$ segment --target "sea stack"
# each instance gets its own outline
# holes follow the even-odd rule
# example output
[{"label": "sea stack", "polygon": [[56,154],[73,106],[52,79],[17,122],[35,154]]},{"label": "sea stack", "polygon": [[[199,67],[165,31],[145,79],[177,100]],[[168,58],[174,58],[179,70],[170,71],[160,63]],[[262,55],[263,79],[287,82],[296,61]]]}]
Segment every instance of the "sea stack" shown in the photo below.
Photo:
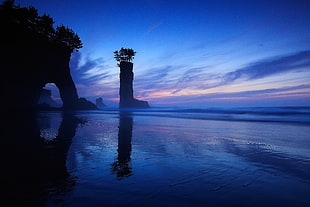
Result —
[{"label": "sea stack", "polygon": [[133,68],[133,63],[129,62],[125,62],[123,61],[119,63],[120,71],[120,91],[119,89],[120,98],[119,107],[122,108],[149,108],[149,105],[147,101],[143,101],[135,99],[133,93],[133,81],[134,77]]},{"label": "sea stack", "polygon": [[147,101],[144,101],[138,100],[134,98],[133,87],[133,81],[134,77],[133,68],[133,64],[131,61],[136,53],[131,49],[120,48],[122,49],[120,51],[116,51],[114,52],[115,56],[115,59],[119,62],[118,66],[120,67],[120,86],[119,93],[120,97],[119,106],[121,108],[148,108],[150,107]]}]

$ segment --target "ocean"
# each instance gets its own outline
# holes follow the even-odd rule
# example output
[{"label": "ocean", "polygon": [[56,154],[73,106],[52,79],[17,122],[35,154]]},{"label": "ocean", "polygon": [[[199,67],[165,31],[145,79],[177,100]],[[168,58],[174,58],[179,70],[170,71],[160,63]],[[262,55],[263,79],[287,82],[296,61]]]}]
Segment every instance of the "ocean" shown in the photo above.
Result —
[{"label": "ocean", "polygon": [[6,196],[13,203],[17,202],[33,206],[164,206],[202,206],[310,206],[310,107],[246,107],[244,108],[213,108],[197,109],[175,108],[125,109],[108,108],[96,111],[80,111],[70,114],[53,111],[41,112],[32,117],[14,117],[4,125],[2,130],[5,158],[2,179],[3,186],[6,190]]},{"label": "ocean", "polygon": [[257,107],[223,108],[183,108],[177,107],[173,108],[157,107],[159,108],[141,109],[121,109],[123,110],[115,109],[105,109],[102,113],[111,113],[121,111],[130,111],[133,115],[148,116],[159,116],[166,117],[183,118],[194,119],[217,120],[237,121],[276,122],[284,122],[299,123],[310,124],[310,107]]}]

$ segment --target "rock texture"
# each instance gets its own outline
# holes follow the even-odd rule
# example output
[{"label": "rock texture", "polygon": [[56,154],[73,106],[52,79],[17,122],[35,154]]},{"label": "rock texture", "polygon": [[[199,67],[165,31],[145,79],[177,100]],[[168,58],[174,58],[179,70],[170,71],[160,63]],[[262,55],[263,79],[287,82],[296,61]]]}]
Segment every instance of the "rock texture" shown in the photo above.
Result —
[{"label": "rock texture", "polygon": [[133,63],[129,62],[125,62],[123,61],[119,63],[120,71],[120,88],[119,92],[120,98],[119,107],[122,108],[149,108],[149,105],[147,101],[143,101],[135,99],[133,93],[133,81],[134,77],[133,68]]}]

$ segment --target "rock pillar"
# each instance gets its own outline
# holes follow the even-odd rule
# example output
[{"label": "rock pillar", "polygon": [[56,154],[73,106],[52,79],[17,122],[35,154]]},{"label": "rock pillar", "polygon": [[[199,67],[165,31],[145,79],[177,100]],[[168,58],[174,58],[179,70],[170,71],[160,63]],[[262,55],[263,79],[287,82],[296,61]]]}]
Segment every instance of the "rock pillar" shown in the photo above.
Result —
[{"label": "rock pillar", "polygon": [[149,105],[147,101],[141,101],[134,98],[133,91],[133,81],[134,77],[133,68],[133,63],[129,62],[122,61],[119,65],[120,69],[120,87],[119,92],[120,98],[119,107],[122,108],[149,108]]},{"label": "rock pillar", "polygon": [[133,94],[133,76],[134,78],[133,69],[133,63],[127,62],[121,62],[120,65],[120,88],[119,92],[120,98],[119,106],[122,107],[128,107],[134,99]]}]

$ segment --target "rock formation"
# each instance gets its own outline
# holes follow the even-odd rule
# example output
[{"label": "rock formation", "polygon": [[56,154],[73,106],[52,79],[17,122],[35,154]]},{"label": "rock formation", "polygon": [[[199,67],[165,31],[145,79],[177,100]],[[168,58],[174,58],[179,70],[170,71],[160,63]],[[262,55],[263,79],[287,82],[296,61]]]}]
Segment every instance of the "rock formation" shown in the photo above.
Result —
[{"label": "rock formation", "polygon": [[119,50],[114,51],[114,57],[118,63],[118,65],[120,68],[120,88],[119,92],[120,98],[119,107],[122,108],[149,108],[149,105],[147,101],[141,101],[134,98],[133,89],[133,81],[134,77],[133,70],[133,64],[131,61],[133,60],[136,53],[133,49],[127,48],[123,48],[123,47],[118,51]]},{"label": "rock formation", "polygon": [[90,101],[89,101],[85,98],[79,98],[79,100],[78,100],[75,108],[79,110],[96,110],[98,109],[96,105]]},{"label": "rock formation", "polygon": [[96,101],[96,105],[98,108],[102,108],[107,107],[107,105],[103,103],[103,101],[101,97],[99,98],[97,98]]},{"label": "rock formation", "polygon": [[119,107],[122,108],[149,108],[149,105],[147,101],[143,101],[135,99],[133,93],[133,81],[134,77],[133,68],[133,63],[129,62],[122,61],[119,65],[120,69],[120,88],[119,92],[120,98]]},{"label": "rock formation", "polygon": [[51,90],[43,89],[42,88],[41,93],[38,103],[40,105],[46,105],[50,107],[58,107],[58,105],[55,100],[52,99],[52,95]]},{"label": "rock formation", "polygon": [[[1,83],[1,94],[8,105],[0,107],[11,108],[22,108],[26,109],[35,108],[39,100],[42,88],[48,83],[55,83],[59,90],[63,103],[63,109],[75,109],[78,101],[77,91],[71,76],[69,65],[71,55],[71,51],[65,49],[59,46],[45,43],[41,44],[36,42],[17,42],[15,43],[10,43],[2,44],[4,53],[1,54],[0,66],[2,70]],[[22,96],[16,96],[17,93]]]},{"label": "rock formation", "polygon": [[71,54],[74,50],[81,48],[82,44],[78,36],[70,29],[63,26],[58,26],[55,30],[53,26],[53,19],[47,15],[39,16],[37,10],[32,7],[25,7],[15,6],[13,1],[4,1],[0,7],[0,25],[1,29],[0,38],[0,43],[1,47],[0,54],[0,65],[1,73],[0,80],[1,108],[6,110],[7,108],[28,110],[36,108],[41,93],[41,89],[48,83],[54,83],[58,87],[63,104],[63,108],[67,110],[86,109],[83,100],[79,100],[76,88],[71,76],[69,65]]}]

